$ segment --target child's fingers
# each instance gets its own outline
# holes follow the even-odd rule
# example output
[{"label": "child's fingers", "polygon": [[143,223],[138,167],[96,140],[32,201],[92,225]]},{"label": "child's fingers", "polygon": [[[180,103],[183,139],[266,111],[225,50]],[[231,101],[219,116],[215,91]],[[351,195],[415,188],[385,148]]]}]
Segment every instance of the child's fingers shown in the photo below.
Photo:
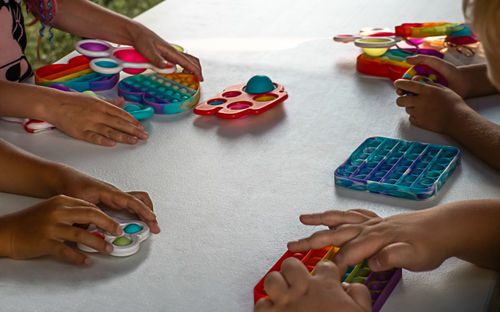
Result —
[{"label": "child's fingers", "polygon": [[139,139],[135,136],[132,136],[120,131],[114,129],[104,124],[98,124],[94,126],[94,131],[108,138],[113,141],[132,145],[137,143]]},{"label": "child's fingers", "polygon": [[82,139],[90,143],[99,145],[104,146],[113,146],[117,143],[115,141],[93,131],[84,131]]},{"label": "child's fingers", "polygon": [[283,262],[281,266],[281,273],[285,279],[292,289],[296,290],[298,293],[303,294],[307,291],[308,285],[307,281],[310,276],[310,274],[307,269],[301,261],[293,257],[290,257]]},{"label": "child's fingers", "polygon": [[346,211],[342,211],[332,210],[321,213],[311,214],[305,214],[300,216],[300,220],[303,224],[308,225],[318,225],[335,226],[339,224],[346,223],[359,223],[367,220],[367,216],[357,211],[352,210]]},{"label": "child's fingers", "polygon": [[273,302],[276,302],[276,298],[278,298],[289,289],[288,284],[280,272],[274,271],[267,275],[264,281],[264,289]]},{"label": "child's fingers", "polygon": [[354,283],[350,284],[346,283],[348,285],[344,285],[344,288],[347,293],[353,300],[355,302],[363,309],[361,310],[368,312],[368,311],[372,311],[371,298],[370,293],[368,289],[365,285],[358,283]]},{"label": "child's fingers", "polygon": [[135,136],[136,137],[144,140],[148,138],[148,135],[144,128],[142,124],[134,122],[130,122],[121,118],[117,116],[106,114],[98,120],[102,123],[95,125],[94,130],[95,131],[106,135],[106,133],[101,131],[107,130],[107,128],[103,128],[103,126],[111,128],[122,132],[131,136]]},{"label": "child's fingers", "polygon": [[92,260],[87,256],[75,250],[68,246],[63,243],[54,240],[49,243],[49,248],[48,252],[52,255],[61,260],[72,264],[79,265],[88,265],[92,263]]},{"label": "child's fingers", "polygon": [[96,208],[83,207],[73,206],[72,209],[67,209],[61,212],[61,216],[60,220],[64,223],[68,225],[76,224],[95,224],[99,228],[112,234],[117,236],[122,234],[122,230],[119,224],[109,216],[102,212],[100,209]]},{"label": "child's fingers", "polygon": [[417,97],[412,95],[408,95],[406,96],[401,96],[396,99],[396,104],[401,107],[414,107],[417,105],[418,99],[415,98]]},{"label": "child's fingers", "polygon": [[383,271],[398,267],[416,270],[418,268],[414,266],[414,260],[418,259],[415,254],[414,248],[411,244],[404,242],[398,242],[396,243],[390,244],[382,249],[376,254],[369,259],[368,263],[370,268],[374,271]]},{"label": "child's fingers", "polygon": [[432,86],[419,82],[411,80],[405,79],[399,79],[394,82],[394,86],[397,88],[417,94],[425,94],[429,92],[431,90],[428,88],[433,88]]},{"label": "child's fingers", "polygon": [[166,46],[167,45],[161,45],[158,47],[162,55],[170,61],[181,66],[191,72],[196,76],[199,81],[203,81],[203,75],[202,77],[201,67],[193,62],[170,45]]},{"label": "child's fingers", "polygon": [[375,229],[366,234],[360,235],[342,246],[333,259],[333,260],[340,268],[347,268],[348,266],[356,264],[369,257],[379,252],[378,251],[392,242],[392,238],[388,235],[383,233],[378,233]]},{"label": "child's fingers", "polygon": [[405,107],[405,110],[408,115],[412,116],[415,112],[415,107]]},{"label": "child's fingers", "polygon": [[450,74],[450,70],[453,66],[452,64],[440,58],[434,56],[422,55],[417,55],[415,56],[407,57],[406,60],[409,64],[415,65],[419,64],[426,65],[437,71],[443,75],[445,75]]},{"label": "child's fingers", "polygon": [[147,206],[149,207],[152,212],[153,210],[153,203],[148,193],[147,192],[139,191],[131,191],[126,193],[137,198],[141,201]]},{"label": "child's fingers", "polygon": [[91,234],[91,233],[84,229],[73,226],[61,224],[57,226],[55,232],[55,236],[59,239],[72,242],[81,243],[98,251],[107,254],[112,253],[113,249],[112,245],[107,242],[103,239]]},{"label": "child's fingers", "polygon": [[123,120],[125,120],[139,128],[145,129],[144,128],[144,126],[136,119],[130,114],[124,110],[118,107],[103,100],[100,100],[107,104],[103,106],[104,110],[104,112],[108,114],[119,118]]},{"label": "child's fingers", "polygon": [[[143,201],[127,193],[123,192],[119,190],[107,191],[102,193],[101,198],[101,202],[111,208],[119,210],[120,209],[126,209],[132,213],[136,214],[143,220],[147,223],[150,228],[151,232],[158,234],[160,231],[156,218],[156,216],[152,210],[152,204],[149,198],[150,206],[146,205]],[[143,192],[136,192],[138,193],[145,193]],[[141,196],[146,196],[143,194],[141,194]]]},{"label": "child's fingers", "polygon": [[329,246],[341,246],[358,236],[360,232],[360,228],[356,226],[350,225],[349,224],[341,226],[337,229],[333,230],[323,230],[313,233],[310,237],[291,242],[287,245],[290,251],[297,252],[312,249],[318,249],[323,248]]},{"label": "child's fingers", "polygon": [[332,261],[328,260],[323,260],[318,262],[315,268],[315,276],[322,279],[329,280],[340,281],[340,274],[339,269]]},{"label": "child's fingers", "polygon": [[265,298],[261,298],[255,305],[254,310],[254,312],[266,312],[271,311],[272,307],[273,307],[273,303],[269,300]]}]

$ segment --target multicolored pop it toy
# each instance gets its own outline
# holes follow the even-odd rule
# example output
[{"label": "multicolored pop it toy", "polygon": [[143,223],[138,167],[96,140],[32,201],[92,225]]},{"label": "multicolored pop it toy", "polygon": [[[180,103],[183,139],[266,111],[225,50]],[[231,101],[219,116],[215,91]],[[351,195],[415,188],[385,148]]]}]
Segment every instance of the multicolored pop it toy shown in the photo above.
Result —
[{"label": "multicolored pop it toy", "polygon": [[425,65],[416,65],[409,68],[401,78],[406,79],[412,80],[416,76],[420,76],[424,79],[420,80],[423,82],[429,82],[427,81],[438,83],[444,86],[448,86],[447,80],[438,72],[430,67]]},{"label": "multicolored pop it toy", "polygon": [[116,74],[123,70],[125,72],[132,75],[143,73],[146,69],[151,69],[159,73],[172,73],[176,71],[176,65],[168,63],[166,68],[159,68],[151,64],[149,60],[132,47],[114,47],[105,41],[90,39],[82,40],[76,43],[75,48],[78,52],[93,60],[90,63],[90,67],[96,72],[104,74]]},{"label": "multicolored pop it toy", "polygon": [[200,115],[211,115],[216,114],[217,117],[227,119],[234,119],[250,115],[258,115],[274,107],[289,97],[283,86],[274,82],[267,76],[253,76],[246,84],[242,84],[231,86],[223,90],[223,92],[195,107],[194,112]]},{"label": "multicolored pop it toy", "polygon": [[[110,255],[120,257],[130,256],[138,252],[140,247],[140,243],[150,237],[150,229],[144,222],[135,220],[121,220],[115,219],[120,225],[123,231],[122,236],[117,237],[98,229],[93,223],[89,226],[88,230],[95,236],[105,240],[113,245],[114,249]],[[81,250],[87,252],[97,252],[97,251],[83,244],[79,243],[76,246]]]},{"label": "multicolored pop it toy", "polygon": [[[378,312],[381,308],[401,278],[402,276],[402,269],[397,269],[381,272],[372,272],[369,268],[366,260],[355,266],[349,267],[342,280],[348,283],[362,283],[366,285],[370,291],[372,302],[372,311]],[[294,257],[300,260],[313,275],[317,263],[322,260],[331,260],[339,249],[335,247],[326,247],[326,248],[315,250],[310,250],[304,253],[294,253],[287,251],[272,267],[257,284],[254,288],[254,302],[267,297],[264,287],[264,281],[266,276],[271,272],[280,270],[282,264],[287,258]]]},{"label": "multicolored pop it toy", "polygon": [[46,86],[56,83],[65,85],[71,89],[81,92],[89,90],[94,91],[102,91],[111,89],[115,86],[119,79],[119,75],[117,74],[112,75],[96,73],[89,66],[89,60],[84,56],[77,56],[70,59],[67,64],[53,64],[44,66],[35,71],[35,80],[36,84]]},{"label": "multicolored pop it toy", "polygon": [[200,86],[198,81],[194,75],[186,74],[169,74],[163,75],[151,73],[149,74],[142,74],[128,77],[120,81],[118,85],[118,91],[119,95],[124,97],[126,100],[143,104],[152,107],[156,114],[172,114],[179,113],[194,106],[198,103],[200,96]]},{"label": "multicolored pop it toy", "polygon": [[349,157],[346,161],[335,170],[335,181],[336,185],[352,189],[417,200],[425,199],[433,196],[438,192],[460,163],[461,154],[458,148],[454,147],[423,143],[380,137],[372,137],[364,141]]}]

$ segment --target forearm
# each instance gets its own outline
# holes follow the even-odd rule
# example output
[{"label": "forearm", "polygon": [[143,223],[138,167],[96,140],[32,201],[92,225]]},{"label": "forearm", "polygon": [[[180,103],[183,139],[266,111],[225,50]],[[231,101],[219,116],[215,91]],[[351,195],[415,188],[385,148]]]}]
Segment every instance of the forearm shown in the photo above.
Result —
[{"label": "forearm", "polygon": [[40,158],[0,139],[0,171],[2,174],[0,181],[0,191],[5,192],[31,196],[46,198],[59,194],[61,187],[64,182],[63,177],[70,171],[75,170],[66,166]]},{"label": "forearm", "polygon": [[133,21],[129,18],[102,7],[87,0],[58,0],[58,12],[54,20],[54,25],[58,28],[67,32],[83,37],[105,40],[120,44],[124,44],[133,45],[135,33],[142,25]]},{"label": "forearm", "polygon": [[473,97],[484,96],[494,94],[499,92],[490,81],[487,76],[487,69],[486,64],[476,64],[472,65],[460,66],[459,69],[466,78],[467,76],[468,84],[468,89],[466,93],[466,97]]},{"label": "forearm", "polygon": [[445,132],[447,134],[456,140],[478,157],[491,166],[497,169],[500,169],[500,126],[488,120],[473,110],[468,106],[454,112],[450,122],[447,126]]},{"label": "forearm", "polygon": [[447,204],[432,208],[431,210],[437,209],[441,211],[434,211],[443,215],[443,220],[448,220],[442,226],[452,239],[449,243],[453,245],[450,256],[454,256],[477,265],[493,269],[500,270],[500,199],[488,199],[484,200],[474,200],[464,201]]}]

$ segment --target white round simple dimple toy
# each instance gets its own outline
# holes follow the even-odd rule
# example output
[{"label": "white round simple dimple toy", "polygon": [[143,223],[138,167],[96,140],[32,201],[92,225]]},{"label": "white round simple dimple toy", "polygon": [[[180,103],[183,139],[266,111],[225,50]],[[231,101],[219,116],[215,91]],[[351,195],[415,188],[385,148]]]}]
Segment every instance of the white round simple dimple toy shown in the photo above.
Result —
[{"label": "white round simple dimple toy", "polygon": [[[148,226],[144,222],[135,220],[121,220],[115,219],[120,225],[123,231],[122,236],[114,236],[99,229],[92,223],[87,230],[94,235],[109,242],[113,246],[113,250],[109,255],[120,257],[130,256],[138,252],[140,248],[140,243],[149,238],[151,234]],[[81,250],[87,252],[97,252],[96,250],[78,242],[77,247]]]},{"label": "white round simple dimple toy", "polygon": [[168,63],[166,68],[159,68],[151,64],[149,60],[143,56],[136,50],[132,47],[115,47],[104,41],[91,39],[83,40],[76,43],[75,48],[78,52],[92,59],[89,65],[93,71],[103,74],[116,74],[123,70],[125,72],[132,75],[139,74],[147,69],[151,69],[156,72],[166,74],[175,72],[177,69],[175,64]]}]

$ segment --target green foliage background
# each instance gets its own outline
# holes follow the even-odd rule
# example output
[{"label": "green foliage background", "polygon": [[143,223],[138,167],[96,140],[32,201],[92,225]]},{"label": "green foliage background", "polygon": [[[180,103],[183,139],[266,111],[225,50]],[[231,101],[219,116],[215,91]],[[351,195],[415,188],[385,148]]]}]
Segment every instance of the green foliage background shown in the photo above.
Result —
[{"label": "green foliage background", "polygon": [[[45,29],[45,36],[42,38],[39,50],[42,63],[38,61],[36,52],[40,26],[39,22],[30,27],[26,27],[28,42],[25,53],[33,68],[36,69],[44,65],[52,63],[74,50],[74,44],[82,38],[54,29],[53,28],[54,36],[51,43],[48,39],[49,35],[47,26]],[[161,0],[91,0],[100,5],[108,8],[114,11],[132,18],[163,1]],[[24,11],[25,21],[26,24],[33,20],[33,16]]]}]

